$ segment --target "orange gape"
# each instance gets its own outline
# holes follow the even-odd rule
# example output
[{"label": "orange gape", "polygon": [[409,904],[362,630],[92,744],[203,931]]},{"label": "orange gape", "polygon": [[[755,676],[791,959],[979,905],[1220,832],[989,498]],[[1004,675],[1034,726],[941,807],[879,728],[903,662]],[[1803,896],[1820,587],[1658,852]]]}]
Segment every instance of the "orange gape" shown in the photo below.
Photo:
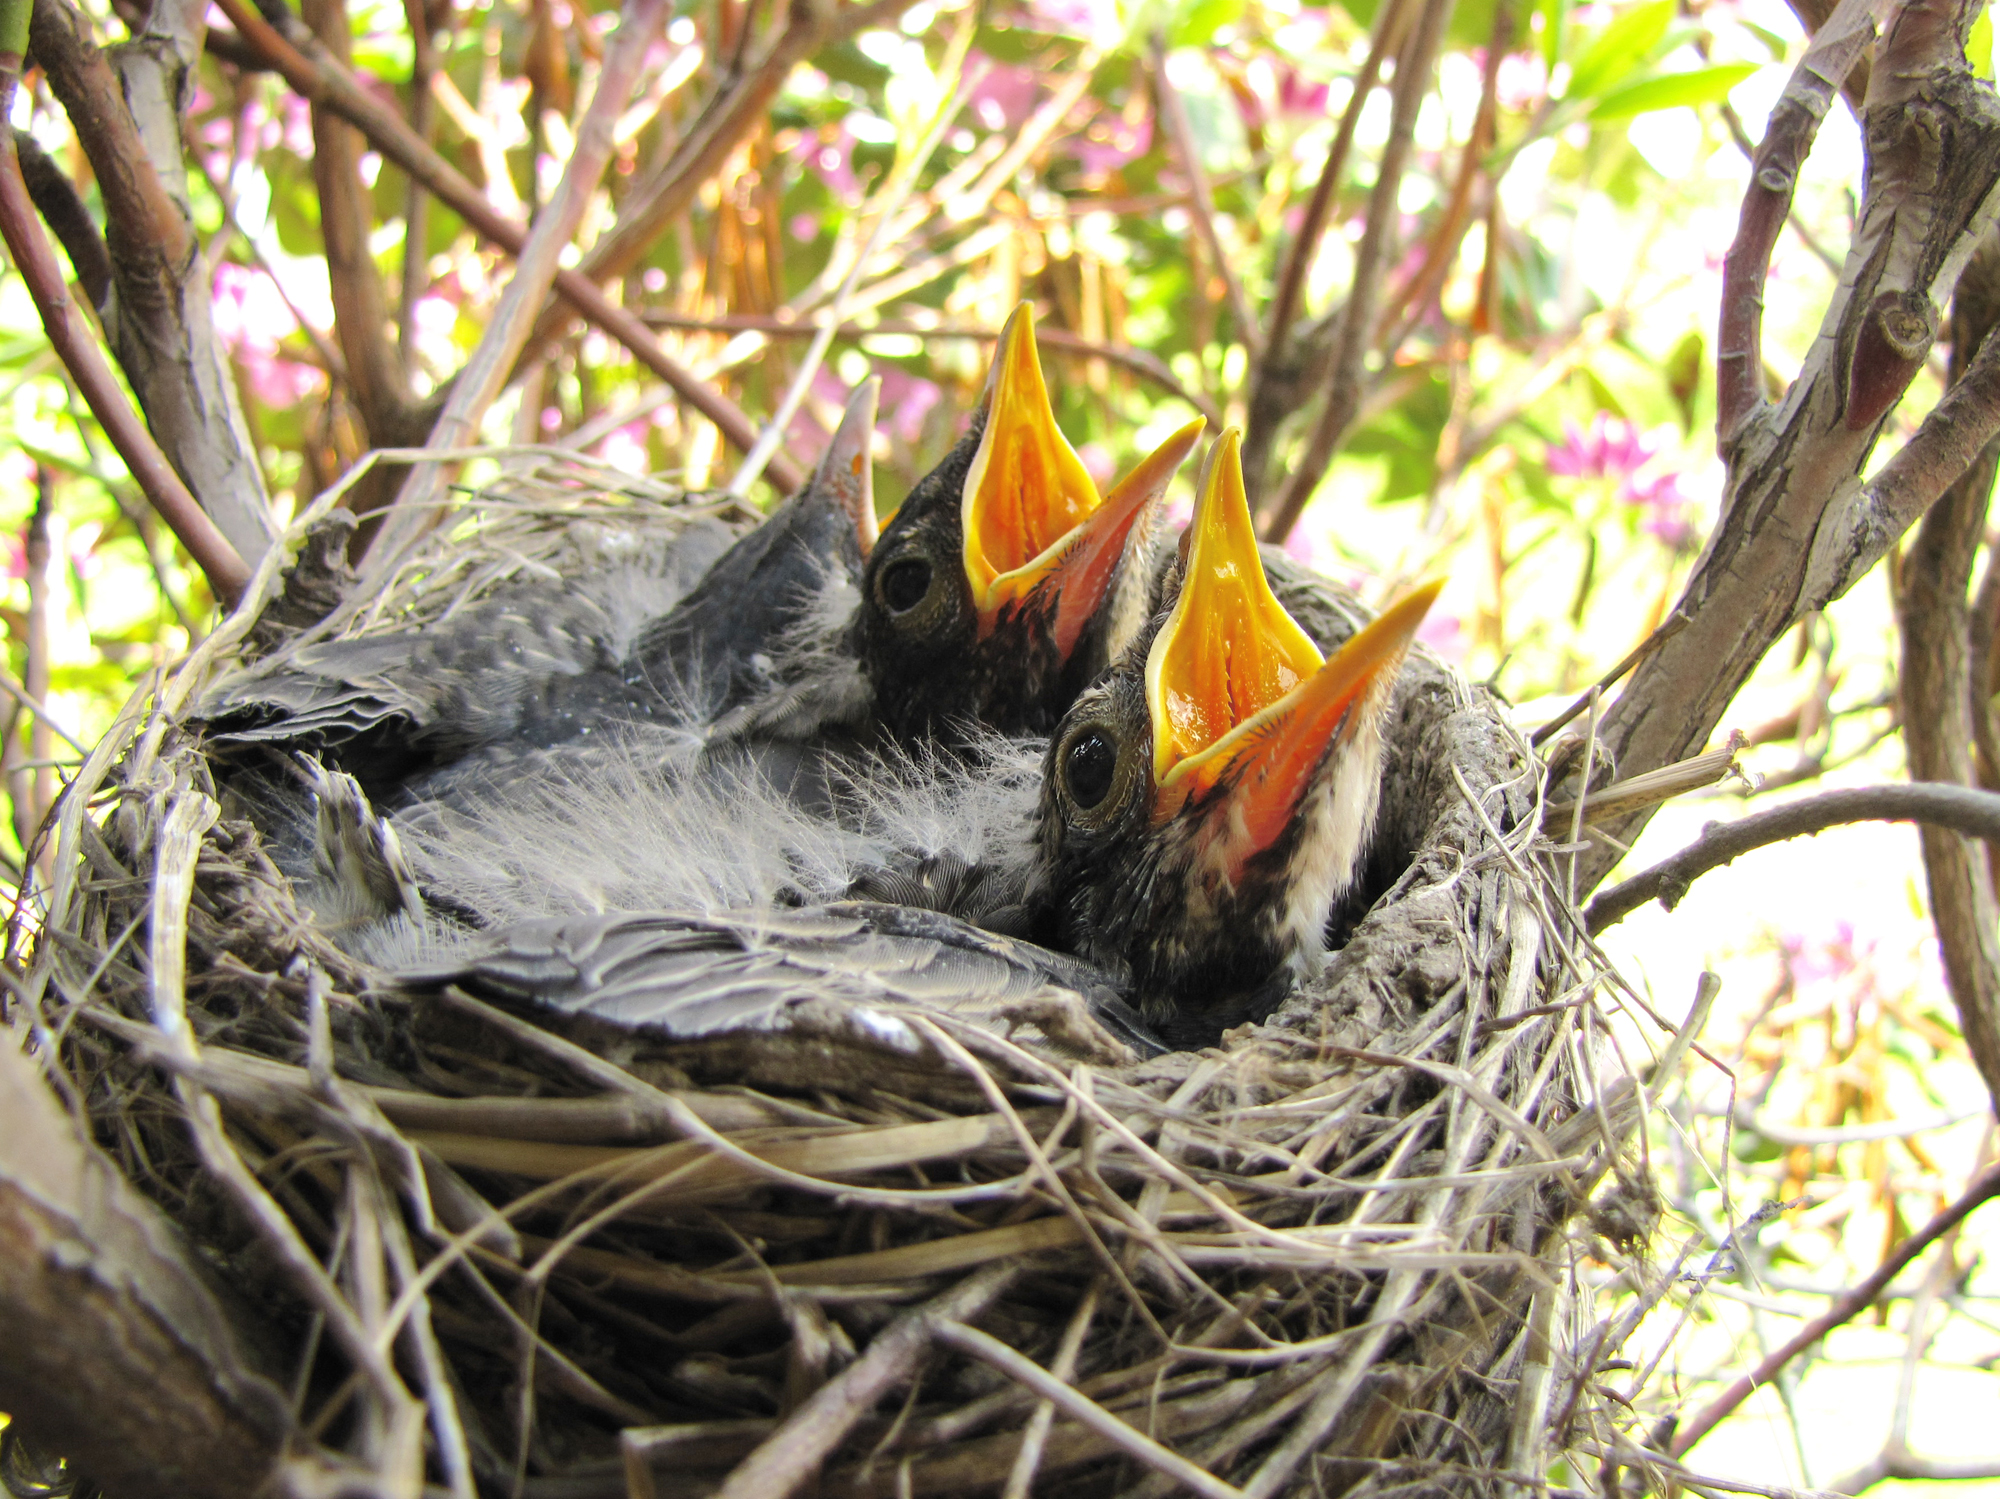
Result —
[{"label": "orange gape", "polygon": [[1231,428],[1212,451],[1187,541],[1180,597],[1148,654],[1145,691],[1153,729],[1154,824],[1164,823],[1194,797],[1208,795],[1227,777],[1241,833],[1232,843],[1235,865],[1275,841],[1290,819],[1332,741],[1358,701],[1390,680],[1443,583],[1416,588],[1326,659],[1272,593],[1264,572],[1241,475],[1238,434]]},{"label": "orange gape", "polygon": [[1065,661],[1110,590],[1130,535],[1147,515],[1204,428],[1199,418],[1170,437],[1104,497],[1058,428],[1039,363],[1031,309],[1023,303],[1003,330],[990,377],[986,427],[967,473],[962,504],[964,563],[982,638],[990,634],[1004,613],[1039,593],[1050,616],[1057,651]]}]

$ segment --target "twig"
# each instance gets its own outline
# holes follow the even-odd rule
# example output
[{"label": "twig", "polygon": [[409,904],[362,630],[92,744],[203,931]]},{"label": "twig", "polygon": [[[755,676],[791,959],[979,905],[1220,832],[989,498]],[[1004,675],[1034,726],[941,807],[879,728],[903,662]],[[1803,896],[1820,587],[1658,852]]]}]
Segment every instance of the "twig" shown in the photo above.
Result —
[{"label": "twig", "polygon": [[1763,403],[1763,377],[1761,350],[1763,295],[1772,253],[1790,208],[1798,175],[1834,94],[1856,60],[1876,38],[1873,0],[1843,0],[1802,56],[1751,161],[1751,180],[1743,200],[1737,234],[1724,259],[1720,315],[1717,334],[1717,431],[1725,450],[1744,420]]},{"label": "twig", "polygon": [[[1221,410],[1203,393],[1187,388],[1155,353],[1128,345],[1095,341],[1065,329],[1037,326],[1036,339],[1039,348],[1104,359],[1152,383],[1189,404],[1218,431],[1225,423]],[[788,318],[765,314],[725,314],[712,317],[690,316],[663,309],[644,312],[646,324],[696,331],[761,333],[773,337],[811,337],[829,321],[822,314]],[[837,338],[859,340],[874,336],[905,336],[923,339],[961,339],[989,343],[998,340],[998,330],[954,324],[885,320],[865,324],[842,321],[834,331]]]},{"label": "twig", "polygon": [[[37,221],[21,177],[11,129],[0,144],[0,232],[30,292],[49,338],[133,478],[205,575],[217,598],[232,606],[249,581],[250,569],[195,499],[125,399],[98,346],[75,309],[58,265]],[[0,52],[0,108],[11,109],[19,76],[20,54]]]},{"label": "twig", "polygon": [[1154,33],[1151,50],[1158,111],[1174,143],[1190,187],[1194,221],[1223,284],[1237,326],[1238,336],[1253,362],[1261,358],[1264,346],[1263,334],[1235,268],[1235,256],[1221,241],[1211,189],[1183,102],[1168,76],[1167,51],[1163,33]]},{"label": "twig", "polygon": [[1021,1271],[1022,1264],[1001,1262],[984,1269],[929,1302],[906,1312],[875,1336],[864,1353],[841,1374],[821,1387],[731,1472],[714,1499],[784,1499],[805,1485],[855,1425],[869,1414],[879,1400],[908,1380],[934,1340],[944,1340],[946,1328],[982,1314]]},{"label": "twig", "polygon": [[1456,257],[1470,219],[1474,189],[1494,143],[1497,130],[1498,76],[1503,58],[1510,51],[1518,29],[1519,13],[1514,0],[1500,0],[1496,7],[1483,67],[1480,99],[1462,153],[1452,192],[1426,247],[1424,261],[1384,310],[1374,336],[1379,346],[1392,355],[1422,319]]},{"label": "twig", "polygon": [[1971,837],[2000,842],[2000,794],[1947,785],[1915,784],[1860,787],[1828,792],[1726,824],[1712,823],[1692,845],[1649,869],[1598,894],[1585,911],[1587,929],[1595,936],[1657,896],[1671,910],[1695,879],[1745,853],[1776,843],[1846,824],[1874,821],[1907,821],[1948,828]]},{"label": "twig", "polygon": [[[502,214],[442,156],[414,135],[403,121],[365,91],[351,73],[331,62],[313,42],[303,50],[278,32],[244,0],[216,0],[242,34],[299,95],[315,103],[324,102],[358,128],[383,155],[416,178],[482,236],[517,256],[527,243],[528,230]],[[553,286],[578,312],[616,339],[714,425],[738,450],[747,451],[756,441],[756,431],[738,406],[671,357],[639,319],[616,304],[594,283],[574,270],[558,270]],[[803,482],[803,472],[787,458],[774,458],[767,469],[774,485],[788,491]]]},{"label": "twig", "polygon": [[1590,705],[1593,696],[1608,690],[1627,675],[1648,655],[1687,623],[1686,615],[1676,612],[1665,620],[1624,658],[1582,693],[1555,718],[1534,731],[1529,740],[1531,747],[1538,747],[1563,728]]},{"label": "twig", "polygon": [[1925,416],[1917,431],[1827,528],[1815,547],[1801,608],[1821,608],[1846,592],[1974,463],[1987,443],[2000,433],[2000,339],[1987,338],[1964,373]]},{"label": "twig", "polygon": [[1272,302],[1265,349],[1282,352],[1300,301],[1307,273],[1323,233],[1364,105],[1376,86],[1387,51],[1400,44],[1411,12],[1410,0],[1393,0],[1379,9],[1369,54],[1353,82],[1349,100],[1297,232],[1287,252]]},{"label": "twig", "polygon": [[1061,1409],[1064,1413],[1108,1439],[1134,1459],[1173,1480],[1188,1491],[1208,1499],[1243,1499],[1244,1491],[1203,1470],[1115,1416],[1084,1395],[991,1336],[952,1319],[935,1326],[936,1340],[987,1363]]},{"label": "twig", "polygon": [[1761,1386],[1767,1384],[1798,1354],[1820,1342],[1829,1332],[1866,1310],[1904,1267],[1981,1205],[2000,1194],[2000,1165],[1986,1167],[1959,1198],[1914,1233],[1905,1238],[1868,1278],[1841,1297],[1749,1372],[1732,1383],[1727,1390],[1676,1432],[1668,1452],[1679,1459]]},{"label": "twig", "polygon": [[[345,362],[348,386],[366,429],[369,446],[384,447],[421,443],[426,436],[427,412],[411,391],[402,357],[391,344],[384,286],[371,241],[374,201],[360,174],[364,139],[334,109],[316,101],[310,111],[313,147],[310,166],[320,205],[320,239],[334,314],[334,330]],[[303,0],[302,14],[328,55],[344,67],[350,64],[349,17],[344,0]],[[373,511],[388,496],[386,470],[364,486],[360,508]]]},{"label": "twig", "polygon": [[[114,293],[103,306],[102,331],[144,416],[154,446],[235,553],[254,564],[279,534],[254,446],[234,398],[231,367],[206,314],[212,290],[187,210],[162,178],[184,172],[178,124],[179,65],[194,62],[203,10],[177,3],[161,6],[132,45],[109,53],[95,45],[92,21],[67,0],[35,0],[31,24],[35,56],[77,133],[100,189]],[[150,500],[159,501],[156,485],[135,474]],[[122,456],[131,462],[125,443],[113,438]]]},{"label": "twig", "polygon": [[[398,348],[406,381],[417,373],[415,310],[428,284],[429,193],[420,179],[406,173],[405,226],[398,311]],[[417,139],[427,144],[431,142],[436,101],[430,85],[436,69],[436,53],[428,17],[427,0],[405,0],[404,11],[412,42],[409,113],[409,127]]]},{"label": "twig", "polygon": [[900,153],[873,206],[874,222],[864,243],[777,406],[729,484],[728,493],[740,499],[746,495],[777,448],[820,367],[862,273],[944,135],[956,111],[964,82],[964,62],[974,32],[969,19],[952,35],[942,72],[951,79],[921,140],[912,150]]},{"label": "twig", "polygon": [[[1024,1429],[1001,1499],[1029,1499],[1055,1411],[1055,1402],[1045,1399],[1037,1403]],[[1051,1377],[1068,1382],[1074,1380],[1076,1361],[1084,1338],[1095,1315],[1102,1282],[1094,1280],[1086,1290],[1065,1330],[1050,1369]]]},{"label": "twig", "polygon": [[[627,0],[597,80],[594,96],[577,130],[575,145],[553,199],[537,218],[484,337],[455,380],[452,393],[431,434],[428,449],[453,449],[476,440],[479,422],[505,382],[557,270],[557,258],[570,243],[614,150],[614,128],[640,77],[648,50],[663,27],[667,0]],[[438,519],[437,503],[447,478],[443,465],[427,464],[414,469],[368,552],[362,589],[371,575],[378,580]]]},{"label": "twig", "polygon": [[1260,517],[1260,534],[1267,542],[1282,542],[1296,524],[1359,409],[1365,357],[1372,340],[1381,288],[1398,219],[1398,193],[1421,105],[1427,96],[1431,72],[1452,0],[1427,0],[1413,33],[1398,58],[1389,138],[1384,146],[1362,236],[1355,253],[1355,267],[1348,299],[1341,313],[1340,331],[1325,400],[1306,446],[1283,489]]}]

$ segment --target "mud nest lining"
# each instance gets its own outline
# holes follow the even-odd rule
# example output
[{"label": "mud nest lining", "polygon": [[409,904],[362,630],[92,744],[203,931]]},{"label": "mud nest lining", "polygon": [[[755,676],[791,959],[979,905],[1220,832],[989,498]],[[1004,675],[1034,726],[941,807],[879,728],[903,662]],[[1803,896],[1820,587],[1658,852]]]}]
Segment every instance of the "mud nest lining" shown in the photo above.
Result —
[{"label": "mud nest lining", "polygon": [[[942,1015],[910,1011],[872,1060],[852,1037],[760,1071],[729,1043],[589,1049],[463,991],[406,992],[346,957],[313,928],[249,824],[228,820],[204,744],[179,718],[194,691],[305,623],[312,568],[300,568],[284,601],[270,563],[245,606],[173,677],[146,685],[73,782],[53,821],[53,882],[13,932],[41,1057],[127,1177],[168,1214],[214,1269],[251,1358],[285,1397],[293,1453],[391,1492],[769,1497],[818,1481],[823,1494],[1499,1493],[1612,1450],[1623,1424],[1591,1378],[1613,1348],[1567,1285],[1574,1262],[1640,1178],[1628,1157],[1641,1096],[1609,1056],[1595,998],[1607,977],[1561,889],[1561,856],[1537,850],[1545,772],[1484,694],[1420,651],[1398,692],[1372,880],[1381,895],[1316,981],[1217,1047],[1117,1068],[1082,1065]],[[545,464],[490,493],[340,632],[409,628],[532,568],[574,573],[700,517],[746,520],[649,485],[605,495],[600,476]]]}]

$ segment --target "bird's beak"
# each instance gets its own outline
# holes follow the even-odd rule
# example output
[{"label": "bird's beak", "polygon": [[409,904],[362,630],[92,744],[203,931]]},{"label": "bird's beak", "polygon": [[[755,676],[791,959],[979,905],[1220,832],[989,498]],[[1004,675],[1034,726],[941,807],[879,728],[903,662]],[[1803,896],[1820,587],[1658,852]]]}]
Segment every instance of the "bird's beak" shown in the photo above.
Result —
[{"label": "bird's beak", "polygon": [[853,393],[815,473],[814,483],[832,496],[854,524],[861,557],[867,559],[879,534],[873,494],[871,451],[881,379],[872,376],[864,380]]},{"label": "bird's beak", "polygon": [[1052,636],[1061,660],[1069,660],[1084,632],[1111,593],[1131,535],[1153,513],[1179,468],[1205,429],[1205,421],[1199,417],[1169,437],[1111,489],[1102,506],[1024,566],[995,578],[989,588],[990,613],[982,612],[982,627],[988,627],[1008,603],[1020,604],[1039,592],[1049,599]]},{"label": "bird's beak", "polygon": [[1387,689],[1442,583],[1428,584],[1403,597],[1326,660],[1279,602],[1265,578],[1241,477],[1238,434],[1232,428],[1213,450],[1189,533],[1181,594],[1147,659],[1146,693],[1154,737],[1155,824],[1167,821],[1192,799],[1221,789],[1228,802],[1231,871],[1275,841],[1290,821],[1324,761],[1386,704]]},{"label": "bird's beak", "polygon": [[1034,341],[1032,309],[1024,303],[1014,312],[1002,332],[984,395],[985,426],[965,481],[962,504],[965,567],[983,633],[990,628],[1002,605],[1025,594],[1012,580],[1047,556],[1101,506],[1095,482],[1056,425]]}]

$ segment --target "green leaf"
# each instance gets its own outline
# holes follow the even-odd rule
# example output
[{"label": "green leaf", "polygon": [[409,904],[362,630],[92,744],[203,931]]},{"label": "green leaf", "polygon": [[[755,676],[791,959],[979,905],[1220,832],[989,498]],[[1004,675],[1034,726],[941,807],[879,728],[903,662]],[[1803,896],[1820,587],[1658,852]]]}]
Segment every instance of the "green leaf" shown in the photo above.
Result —
[{"label": "green leaf", "polygon": [[1970,32],[1966,47],[1967,57],[1978,77],[1990,81],[1994,80],[1994,31],[1991,9],[1981,11]]},{"label": "green leaf", "polygon": [[1670,393],[1674,401],[1684,429],[1691,434],[1694,426],[1695,404],[1705,366],[1705,348],[1703,336],[1699,330],[1689,330],[1669,353],[1662,367]]},{"label": "green leaf", "polygon": [[1608,93],[1590,113],[1592,122],[1615,121],[1665,109],[1706,105],[1721,102],[1736,85],[1758,70],[1754,63],[1720,65],[1647,79]]},{"label": "green leaf", "polygon": [[1560,58],[1569,8],[1569,0],[1537,0],[1536,10],[1542,21],[1541,49],[1545,66],[1552,71]]},{"label": "green leaf", "polygon": [[1572,66],[1567,97],[1573,100],[1593,97],[1627,78],[1636,68],[1653,54],[1676,14],[1677,0],[1650,0],[1616,17],[1592,40]]},{"label": "green leaf", "polygon": [[1169,45],[1173,47],[1204,47],[1209,45],[1218,30],[1238,20],[1246,10],[1246,0],[1194,0],[1176,19],[1169,31]]}]

